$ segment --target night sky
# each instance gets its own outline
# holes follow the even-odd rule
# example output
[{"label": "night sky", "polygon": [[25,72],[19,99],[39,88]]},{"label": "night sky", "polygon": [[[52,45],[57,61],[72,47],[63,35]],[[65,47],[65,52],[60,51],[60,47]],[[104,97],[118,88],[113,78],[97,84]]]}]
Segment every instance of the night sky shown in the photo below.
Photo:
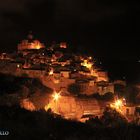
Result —
[{"label": "night sky", "polygon": [[104,67],[106,68],[117,77],[122,77],[124,76],[130,80],[139,79],[140,67],[140,63],[136,62],[140,59],[139,49],[140,45],[140,23],[139,18],[140,6],[134,1],[110,0],[101,0],[97,1],[93,0],[5,0],[0,2],[0,52],[4,51],[11,50],[15,49],[17,45],[20,41],[26,37],[29,31],[33,31],[35,37],[47,45],[53,41],[59,42],[62,41],[66,41],[78,51],[82,50],[83,51],[88,52],[93,55],[99,60],[103,62]]}]

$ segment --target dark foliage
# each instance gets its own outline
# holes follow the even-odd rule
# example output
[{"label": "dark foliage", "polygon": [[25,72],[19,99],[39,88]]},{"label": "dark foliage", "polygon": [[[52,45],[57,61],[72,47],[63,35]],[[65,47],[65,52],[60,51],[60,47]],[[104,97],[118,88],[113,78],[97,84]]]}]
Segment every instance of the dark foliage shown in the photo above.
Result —
[{"label": "dark foliage", "polygon": [[[85,124],[77,122],[65,120],[61,118],[61,117],[51,113],[51,111],[46,112],[44,111],[32,112],[19,108],[18,106],[12,107],[1,106],[0,109],[0,129],[9,131],[11,133],[7,136],[3,137],[7,140],[12,140],[10,139],[19,140],[29,140],[27,139],[42,140],[95,140],[93,139],[100,140],[125,140],[129,139],[130,140],[139,139],[140,137],[139,135],[140,127],[132,125],[125,125],[123,122],[123,125],[114,127],[108,127],[104,126],[98,118],[96,118],[89,123]],[[106,116],[108,116],[107,113]]]},{"label": "dark foliage", "polygon": [[104,112],[102,117],[101,118],[102,123],[103,121],[104,126],[114,127],[118,126],[122,126],[127,124],[127,122],[126,118],[115,110],[113,110],[110,108],[106,108],[106,110]]},{"label": "dark foliage", "polygon": [[27,99],[27,98],[31,101],[32,101],[36,108],[36,109],[45,108],[43,107],[47,104],[48,100],[47,100],[50,93],[52,93],[52,89],[49,88],[45,86],[41,83],[39,79],[23,77],[18,77],[10,75],[2,74],[0,74],[0,105],[6,105],[8,106],[19,105],[21,100],[23,99]]},{"label": "dark foliage", "polygon": [[41,93],[51,93],[52,91],[51,89],[43,85],[39,80],[39,79],[32,78],[22,77],[18,77],[10,75],[2,74],[0,74],[0,89],[1,93],[0,94],[3,95],[8,94],[12,94],[19,93],[21,96],[21,93],[26,87],[29,91],[30,95],[36,92],[37,91],[39,91]]},{"label": "dark foliage", "polygon": [[89,119],[86,123],[93,127],[117,127],[124,126],[128,125],[126,118],[115,110],[113,110],[110,108],[106,108],[106,110],[104,112],[102,117],[100,118],[97,117]]}]

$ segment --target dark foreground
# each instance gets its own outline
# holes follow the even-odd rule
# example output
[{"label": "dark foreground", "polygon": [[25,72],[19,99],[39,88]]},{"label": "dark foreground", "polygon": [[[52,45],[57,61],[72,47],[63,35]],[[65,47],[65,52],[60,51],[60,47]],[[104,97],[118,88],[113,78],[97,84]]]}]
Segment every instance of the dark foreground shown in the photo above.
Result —
[{"label": "dark foreground", "polygon": [[0,139],[9,140],[29,140],[27,139],[34,140],[59,140],[57,139],[64,140],[113,140],[111,139],[118,140],[136,140],[140,139],[140,134],[139,136],[140,128],[140,127],[133,125],[127,124],[119,125],[115,127],[108,127],[97,125],[99,126],[89,125],[92,123],[87,123],[85,124],[77,122],[64,120],[59,116],[54,115],[50,112],[40,111],[36,112],[32,112],[19,108],[21,107],[14,106],[16,107],[11,107],[1,106],[0,109],[0,131],[9,131],[9,135],[7,136],[0,136]]}]

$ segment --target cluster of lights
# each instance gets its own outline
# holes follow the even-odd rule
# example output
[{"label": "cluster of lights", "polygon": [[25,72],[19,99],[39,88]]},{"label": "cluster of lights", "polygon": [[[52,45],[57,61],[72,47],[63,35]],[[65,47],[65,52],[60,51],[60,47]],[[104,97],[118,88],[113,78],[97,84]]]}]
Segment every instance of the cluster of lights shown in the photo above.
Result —
[{"label": "cluster of lights", "polygon": [[98,77],[98,73],[94,70],[93,63],[90,61],[93,59],[90,55],[90,57],[87,58],[89,59],[80,59],[84,61],[83,62],[82,61],[81,66],[83,66],[89,69],[90,70],[90,74],[91,76],[95,76]]},{"label": "cluster of lights", "polygon": [[91,69],[93,64],[87,60],[84,60],[82,64],[81,62],[81,65],[87,67],[85,68]]}]

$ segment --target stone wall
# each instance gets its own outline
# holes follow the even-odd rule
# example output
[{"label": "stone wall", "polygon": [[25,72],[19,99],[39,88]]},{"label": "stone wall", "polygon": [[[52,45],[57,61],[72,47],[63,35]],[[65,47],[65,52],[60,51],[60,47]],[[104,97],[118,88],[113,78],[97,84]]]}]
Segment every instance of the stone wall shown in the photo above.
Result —
[{"label": "stone wall", "polygon": [[52,110],[53,111],[59,114],[60,114],[66,118],[73,119],[80,119],[83,115],[87,115],[88,114],[97,116],[102,114],[101,108],[97,100],[93,99],[81,99],[76,97],[70,96],[61,96],[59,100],[57,101],[56,101],[52,99],[50,102],[49,106]]}]

